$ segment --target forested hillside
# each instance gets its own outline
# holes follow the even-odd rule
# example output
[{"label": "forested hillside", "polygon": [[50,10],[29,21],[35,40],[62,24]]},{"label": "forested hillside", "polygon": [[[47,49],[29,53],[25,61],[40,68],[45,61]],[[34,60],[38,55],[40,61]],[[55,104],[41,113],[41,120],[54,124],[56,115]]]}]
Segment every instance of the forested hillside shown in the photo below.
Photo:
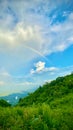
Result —
[{"label": "forested hillside", "polygon": [[[41,86],[33,93],[32,93],[28,96],[26,98],[20,99],[18,104],[21,106],[28,106],[34,104],[44,103],[44,102],[48,104],[52,104],[50,103],[55,101],[59,102],[62,98],[62,100],[69,100],[67,99],[70,98],[73,92],[73,74],[69,75],[68,75],[64,77],[59,77],[55,80],[50,83],[46,83],[42,86]],[[65,98],[66,95],[66,99]]]},{"label": "forested hillside", "polygon": [[2,99],[0,99],[0,107],[8,107],[12,105],[6,101]]},{"label": "forested hillside", "polygon": [[[33,93],[29,94],[26,98],[20,99],[18,104],[17,105],[17,106],[12,107],[3,100],[4,101],[0,101],[0,130],[73,130],[73,74],[62,77],[60,77],[50,83],[46,83],[38,89]],[[4,105],[5,104],[7,105]]]}]

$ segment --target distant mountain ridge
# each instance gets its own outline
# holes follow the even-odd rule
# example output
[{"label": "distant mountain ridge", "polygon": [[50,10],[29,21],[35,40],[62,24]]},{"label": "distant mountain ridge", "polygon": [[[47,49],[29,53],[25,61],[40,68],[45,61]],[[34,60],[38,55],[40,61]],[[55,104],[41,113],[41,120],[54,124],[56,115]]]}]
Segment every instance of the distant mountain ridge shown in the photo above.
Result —
[{"label": "distant mountain ridge", "polygon": [[16,103],[20,100],[19,99],[24,97],[28,95],[28,92],[24,91],[20,93],[14,93],[7,96],[0,97],[0,99],[3,99],[9,103],[13,105],[18,104]]}]

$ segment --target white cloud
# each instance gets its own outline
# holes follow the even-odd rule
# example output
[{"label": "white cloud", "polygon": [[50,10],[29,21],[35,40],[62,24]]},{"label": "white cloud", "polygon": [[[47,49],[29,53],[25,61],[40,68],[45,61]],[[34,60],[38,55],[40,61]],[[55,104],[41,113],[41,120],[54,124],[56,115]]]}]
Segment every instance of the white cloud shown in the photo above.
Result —
[{"label": "white cloud", "polygon": [[58,68],[54,67],[46,67],[45,64],[47,63],[40,61],[35,64],[34,65],[35,69],[31,69],[30,73],[32,74],[36,73],[47,72],[53,72],[58,70]]},{"label": "white cloud", "polygon": [[[12,55],[19,56],[19,50],[21,47],[22,51],[20,54],[22,58],[23,57],[22,55],[24,55],[25,58],[26,56],[22,53],[24,52],[25,54],[26,52],[27,58],[24,59],[26,60],[33,59],[35,57],[39,55],[42,57],[44,57],[44,55],[54,53],[52,52],[62,51],[64,50],[72,44],[73,44],[73,37],[72,39],[73,34],[72,23],[70,20],[66,21],[66,23],[61,23],[57,25],[49,26],[49,28],[44,28],[46,27],[39,25],[41,26],[37,25],[38,26],[34,25],[34,26],[25,25],[25,23],[21,22],[23,23],[18,23],[16,27],[12,31],[2,30],[0,32],[0,48],[1,52],[11,53],[10,54]],[[14,50],[14,54],[13,52]],[[47,34],[49,35],[46,35]]]},{"label": "white cloud", "polygon": [[44,70],[45,66],[45,62],[40,61],[38,62],[35,64],[34,63],[35,69],[36,70],[32,69],[30,73],[32,74],[37,73],[38,73]]},{"label": "white cloud", "polygon": [[36,72],[38,72],[42,71],[45,67],[45,62],[42,62],[40,61],[35,64],[36,70]]},{"label": "white cloud", "polygon": [[49,83],[53,80],[51,79],[47,80],[45,80],[44,83]]},{"label": "white cloud", "polygon": [[[27,25],[27,26],[23,23],[18,23],[16,27],[15,27],[13,31],[1,30],[0,31],[0,46],[3,47],[1,46],[5,47],[3,46],[4,44],[6,48],[5,49],[8,47],[9,48],[10,47],[14,49],[14,47],[19,47],[19,45],[24,45],[24,47],[30,47],[38,49],[36,48],[39,46],[35,45],[39,42],[43,41],[42,40],[40,32],[40,30],[39,26],[36,26],[36,25],[32,27],[32,26]],[[33,42],[37,42],[35,43],[33,43]],[[31,45],[31,41],[32,43]],[[29,43],[30,42],[30,45]]]},{"label": "white cloud", "polygon": [[5,84],[5,82],[4,81],[0,81],[0,86],[6,85]]},{"label": "white cloud", "polygon": [[[27,60],[32,59],[37,56],[40,55],[40,56],[50,54],[54,52],[61,51],[62,51],[68,47],[73,43],[71,42],[73,34],[73,25],[72,27],[73,21],[73,13],[69,14],[68,18],[67,19],[64,23],[58,23],[51,26],[50,23],[51,21],[49,17],[47,18],[44,13],[47,12],[49,13],[52,10],[48,8],[51,6],[53,8],[54,5],[55,7],[55,3],[46,1],[45,4],[42,4],[42,9],[40,6],[41,1],[29,2],[25,1],[17,2],[17,1],[9,3],[7,2],[9,1],[2,3],[2,7],[1,5],[3,11],[1,11],[1,15],[5,17],[4,15],[11,17],[12,17],[12,19],[15,19],[18,17],[18,19],[20,19],[16,24],[12,25],[13,24],[13,20],[12,21],[12,23],[10,18],[2,21],[1,24],[5,25],[6,27],[3,28],[3,26],[1,27],[0,34],[0,41],[1,51],[6,51],[6,50],[11,53],[16,52],[15,55],[18,55],[18,51],[15,51],[20,49],[18,48],[22,48],[26,54],[27,56]],[[4,9],[5,10],[9,9],[7,8],[10,7],[9,11],[11,12],[12,10],[12,14],[4,13]],[[42,12],[43,13],[36,13],[38,10]],[[10,25],[10,23],[13,28],[11,28],[7,25]],[[35,10],[34,11],[34,13],[32,13],[31,9]],[[35,52],[34,57],[33,54],[31,51]],[[17,14],[14,17],[13,16],[13,14]],[[54,14],[56,18],[56,16],[58,14]],[[57,4],[61,4],[59,3],[57,2]],[[35,21],[35,17],[36,15],[36,19]],[[66,12],[63,13],[66,14]],[[8,22],[8,23],[6,22],[7,20]],[[22,57],[22,52],[21,55]],[[32,22],[31,20],[32,18]],[[43,20],[43,24],[42,22]],[[29,51],[30,48],[30,52]],[[30,5],[32,6],[29,6]],[[39,8],[36,8],[37,7]],[[41,22],[38,22],[39,21]]]},{"label": "white cloud", "polygon": [[16,96],[15,99],[16,101],[18,98],[18,96]]},{"label": "white cloud", "polygon": [[11,77],[10,73],[3,68],[0,68],[0,76],[3,77]]},{"label": "white cloud", "polygon": [[46,69],[48,69],[48,71],[55,71],[59,69],[55,67],[50,67]]},{"label": "white cloud", "polygon": [[1,76],[10,77],[11,75],[7,72],[4,72],[0,73]]},{"label": "white cloud", "polygon": [[18,83],[15,85],[20,86],[24,86],[27,85],[25,86],[35,85],[36,83],[26,81],[24,82]]}]

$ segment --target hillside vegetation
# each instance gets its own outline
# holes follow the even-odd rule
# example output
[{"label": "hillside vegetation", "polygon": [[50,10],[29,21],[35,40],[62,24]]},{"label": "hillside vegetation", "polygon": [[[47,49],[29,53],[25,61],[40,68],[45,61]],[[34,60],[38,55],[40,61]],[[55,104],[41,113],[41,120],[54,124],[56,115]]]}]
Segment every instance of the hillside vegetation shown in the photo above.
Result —
[{"label": "hillside vegetation", "polygon": [[6,107],[1,104],[0,107],[0,130],[73,130],[73,74],[62,77],[60,77],[50,83],[46,83],[42,86],[37,89],[34,93],[28,94],[30,95],[22,99],[20,99],[17,105],[18,106],[13,107],[7,106],[9,107]]},{"label": "hillside vegetation", "polygon": [[10,107],[12,105],[6,101],[2,99],[0,99],[0,106],[3,107]]},{"label": "hillside vegetation", "polygon": [[[64,77],[59,77],[55,80],[50,83],[45,83],[42,87],[40,86],[34,93],[28,94],[30,95],[25,98],[21,99],[20,98],[18,105],[23,106],[28,106],[33,104],[37,104],[44,103],[44,102],[50,105],[50,103],[51,105],[53,101],[58,102],[62,100],[63,103],[63,100],[68,100],[64,102],[66,103],[70,101],[69,100],[68,98],[70,98],[73,93],[73,74],[70,75],[68,75]],[[66,95],[66,99],[65,97]]]}]

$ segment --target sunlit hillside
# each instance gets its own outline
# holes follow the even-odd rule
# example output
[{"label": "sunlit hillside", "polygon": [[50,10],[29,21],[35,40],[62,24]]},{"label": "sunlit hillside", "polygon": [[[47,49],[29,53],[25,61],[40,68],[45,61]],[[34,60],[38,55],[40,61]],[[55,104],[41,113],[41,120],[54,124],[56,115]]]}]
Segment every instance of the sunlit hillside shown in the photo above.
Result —
[{"label": "sunlit hillside", "polygon": [[16,105],[18,106],[11,107],[10,104],[6,103],[4,100],[0,100],[0,130],[50,130],[72,130],[73,128],[73,74],[62,77],[60,77],[50,83],[47,83],[40,87],[34,93],[28,94],[30,95],[22,99],[20,99],[18,104]]}]

